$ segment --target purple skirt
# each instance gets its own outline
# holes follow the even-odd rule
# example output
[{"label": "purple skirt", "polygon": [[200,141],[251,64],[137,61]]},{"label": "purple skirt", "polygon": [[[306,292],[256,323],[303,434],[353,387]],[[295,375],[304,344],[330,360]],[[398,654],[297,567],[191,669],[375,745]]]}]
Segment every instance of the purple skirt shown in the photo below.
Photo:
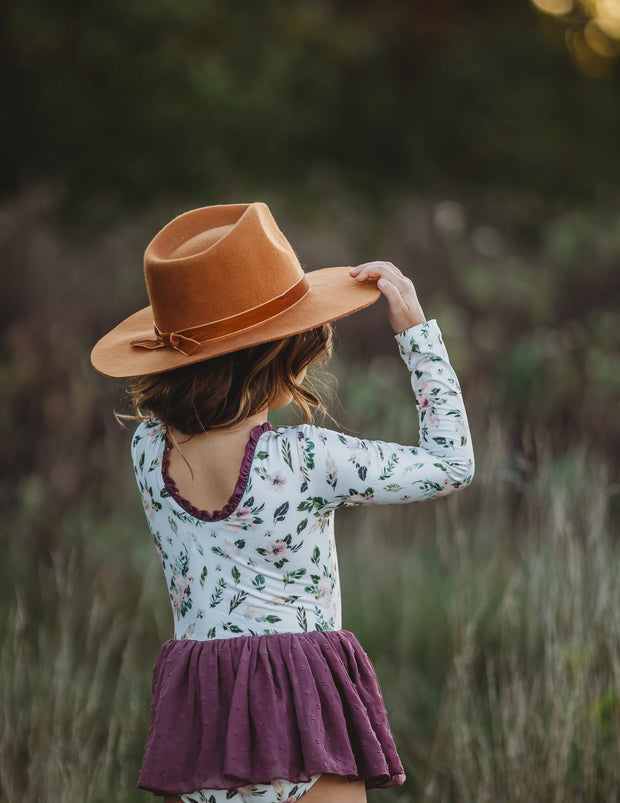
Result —
[{"label": "purple skirt", "polygon": [[375,671],[365,651],[350,630],[248,636],[209,640],[170,640],[164,643],[153,672],[153,690],[150,728],[138,787],[158,795],[191,793],[203,789],[231,789],[248,784],[264,784],[278,778],[301,782],[320,772],[346,776],[349,781],[365,780],[367,789],[402,784],[406,778],[394,743]]}]

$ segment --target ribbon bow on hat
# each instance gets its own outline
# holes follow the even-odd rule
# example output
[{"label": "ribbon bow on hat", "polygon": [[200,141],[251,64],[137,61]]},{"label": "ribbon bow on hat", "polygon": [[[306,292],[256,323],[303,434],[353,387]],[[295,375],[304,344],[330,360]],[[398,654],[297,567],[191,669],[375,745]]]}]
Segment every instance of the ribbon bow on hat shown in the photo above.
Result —
[{"label": "ribbon bow on hat", "polygon": [[129,317],[100,339],[91,353],[91,362],[103,374],[118,377],[129,377],[162,372],[261,343],[284,338],[345,316],[373,303],[380,295],[375,282],[359,283],[349,275],[349,267],[331,267],[304,273],[293,248],[278,227],[266,204],[258,202],[249,204],[218,205],[191,210],[173,219],[152,240],[145,251],[144,270],[150,305]]}]

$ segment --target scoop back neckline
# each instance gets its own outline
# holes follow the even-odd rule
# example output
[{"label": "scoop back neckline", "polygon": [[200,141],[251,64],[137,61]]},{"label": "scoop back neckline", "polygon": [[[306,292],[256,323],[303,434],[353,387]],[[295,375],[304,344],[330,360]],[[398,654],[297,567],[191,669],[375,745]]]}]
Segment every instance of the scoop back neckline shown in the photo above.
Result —
[{"label": "scoop back neckline", "polygon": [[237,509],[246,489],[258,441],[265,432],[276,430],[268,421],[254,427],[251,431],[245,447],[245,451],[235,487],[232,494],[226,504],[219,510],[211,512],[198,508],[180,494],[175,482],[169,475],[169,459],[172,443],[164,427],[163,431],[164,441],[164,451],[161,466],[162,479],[166,491],[178,506],[198,520],[214,522],[226,519]]}]

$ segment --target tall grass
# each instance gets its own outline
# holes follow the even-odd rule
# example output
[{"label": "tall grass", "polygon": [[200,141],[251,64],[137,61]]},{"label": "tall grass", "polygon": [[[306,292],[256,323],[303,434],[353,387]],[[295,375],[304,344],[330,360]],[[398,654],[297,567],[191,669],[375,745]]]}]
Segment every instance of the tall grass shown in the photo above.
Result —
[{"label": "tall grass", "polygon": [[[468,491],[431,503],[341,511],[336,518],[343,592],[343,626],[355,632],[377,668],[397,745],[408,776],[405,786],[369,793],[369,801],[507,801],[610,801],[618,798],[620,787],[620,585],[616,581],[619,547],[611,530],[613,494],[605,464],[583,446],[556,458],[547,451],[544,437],[534,442],[535,463],[513,458],[500,428],[490,425],[478,454],[477,477]],[[151,671],[160,643],[172,634],[164,581],[154,553],[147,558],[142,550],[106,552],[93,546],[85,521],[48,564],[32,558],[0,620],[0,799],[7,802],[142,801],[151,797],[135,789],[148,723]],[[144,524],[138,537],[132,521],[125,532],[117,528],[115,544],[149,538]],[[3,583],[12,583],[11,564],[4,562]]]}]

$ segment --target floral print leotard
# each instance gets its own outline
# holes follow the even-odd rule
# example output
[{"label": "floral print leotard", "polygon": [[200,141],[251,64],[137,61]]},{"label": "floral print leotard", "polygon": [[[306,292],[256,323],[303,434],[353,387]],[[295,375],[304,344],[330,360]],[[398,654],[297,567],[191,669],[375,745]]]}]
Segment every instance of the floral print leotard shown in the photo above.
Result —
[{"label": "floral print leotard", "polygon": [[[395,336],[400,355],[409,370],[419,419],[419,445],[411,446],[350,436],[322,427],[303,425],[274,429],[267,423],[252,429],[237,486],[227,505],[215,514],[197,510],[178,493],[166,470],[170,446],[163,424],[155,418],[144,422],[137,429],[131,445],[134,468],[153,539],[161,560],[174,616],[175,639],[225,639],[239,636],[341,629],[341,600],[333,513],[340,507],[373,504],[408,503],[446,495],[470,483],[474,469],[474,457],[459,383],[448,357],[437,321],[429,320]],[[266,803],[299,799],[319,776],[304,784],[278,778],[271,784],[237,788],[238,798],[255,797]],[[193,795],[183,795],[182,800],[215,803],[231,799],[230,790],[197,790]]]}]

